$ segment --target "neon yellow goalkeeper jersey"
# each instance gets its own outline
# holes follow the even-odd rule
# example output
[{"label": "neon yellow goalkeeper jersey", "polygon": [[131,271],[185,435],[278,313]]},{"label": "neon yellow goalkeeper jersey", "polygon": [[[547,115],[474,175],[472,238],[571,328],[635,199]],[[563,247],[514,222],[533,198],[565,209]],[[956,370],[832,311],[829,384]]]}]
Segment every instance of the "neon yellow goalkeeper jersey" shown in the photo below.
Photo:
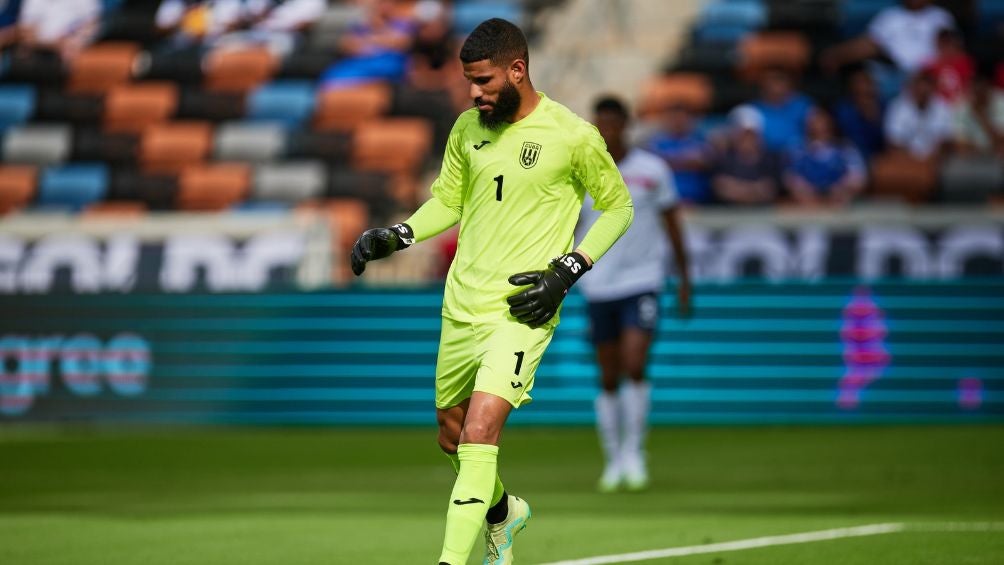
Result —
[{"label": "neon yellow goalkeeper jersey", "polygon": [[587,190],[594,199],[596,210],[612,211],[608,223],[589,233],[579,247],[596,262],[629,226],[632,215],[630,194],[597,129],[560,104],[541,94],[540,104],[527,116],[494,132],[479,125],[478,110],[473,108],[460,115],[449,137],[440,175],[430,188],[434,198],[426,205],[445,206],[454,216],[452,221],[435,228],[420,220],[422,209],[408,222],[420,241],[460,220],[457,254],[447,276],[442,315],[459,322],[489,322],[509,317],[506,298],[519,290],[507,281],[513,273],[545,269],[551,259],[574,249],[574,230]]}]

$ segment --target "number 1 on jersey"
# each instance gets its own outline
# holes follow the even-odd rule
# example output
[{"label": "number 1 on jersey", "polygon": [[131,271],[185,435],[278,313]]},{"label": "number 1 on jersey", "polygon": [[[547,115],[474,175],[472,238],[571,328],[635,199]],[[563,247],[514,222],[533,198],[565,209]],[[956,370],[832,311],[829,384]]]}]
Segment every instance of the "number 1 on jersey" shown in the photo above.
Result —
[{"label": "number 1 on jersey", "polygon": [[496,200],[501,202],[502,198],[503,175],[499,175],[492,179],[497,182],[496,193]]},{"label": "number 1 on jersey", "polygon": [[516,357],[516,363],[514,373],[515,375],[519,375],[523,361],[524,351],[513,352]]}]

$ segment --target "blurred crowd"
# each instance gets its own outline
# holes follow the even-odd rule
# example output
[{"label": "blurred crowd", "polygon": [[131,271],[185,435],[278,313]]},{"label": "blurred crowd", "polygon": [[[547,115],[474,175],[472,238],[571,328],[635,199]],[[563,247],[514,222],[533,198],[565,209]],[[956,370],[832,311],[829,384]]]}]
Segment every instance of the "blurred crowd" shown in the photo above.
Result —
[{"label": "blurred crowd", "polygon": [[[819,73],[842,81],[842,94],[830,103],[816,100],[799,90],[799,74],[789,67],[767,67],[759,73],[756,98],[731,110],[721,127],[704,127],[697,110],[684,103],[669,103],[656,112],[657,125],[642,144],[665,159],[674,170],[680,195],[692,205],[725,205],[750,206],[787,203],[799,206],[844,206],[865,194],[871,173],[878,166],[880,176],[889,166],[908,175],[911,168],[935,172],[946,166],[962,169],[962,174],[982,167],[990,178],[976,180],[997,187],[990,191],[1004,196],[1004,67],[998,53],[995,61],[978,65],[966,51],[964,38],[951,13],[927,0],[904,0],[898,5],[887,7],[874,16],[863,34],[821,49],[816,62]],[[911,201],[937,201],[934,187],[917,186],[900,195]],[[937,183],[932,177],[914,184]]]}]

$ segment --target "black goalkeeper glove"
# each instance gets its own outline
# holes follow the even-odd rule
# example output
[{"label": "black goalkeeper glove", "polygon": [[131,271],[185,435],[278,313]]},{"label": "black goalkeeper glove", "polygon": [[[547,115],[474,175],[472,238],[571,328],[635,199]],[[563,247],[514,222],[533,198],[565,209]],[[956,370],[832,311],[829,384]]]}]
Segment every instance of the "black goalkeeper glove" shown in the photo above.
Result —
[{"label": "black goalkeeper glove", "polygon": [[518,273],[508,279],[511,284],[517,286],[534,285],[507,299],[511,315],[520,322],[534,328],[543,325],[555,315],[563,299],[573,284],[587,271],[591,268],[581,254],[573,252],[558,257],[552,260],[547,270]]},{"label": "black goalkeeper glove", "polygon": [[358,239],[351,250],[351,267],[354,274],[358,276],[362,274],[368,261],[385,258],[395,252],[406,248],[415,242],[413,230],[407,224],[401,223],[388,228],[377,228],[366,230]]}]

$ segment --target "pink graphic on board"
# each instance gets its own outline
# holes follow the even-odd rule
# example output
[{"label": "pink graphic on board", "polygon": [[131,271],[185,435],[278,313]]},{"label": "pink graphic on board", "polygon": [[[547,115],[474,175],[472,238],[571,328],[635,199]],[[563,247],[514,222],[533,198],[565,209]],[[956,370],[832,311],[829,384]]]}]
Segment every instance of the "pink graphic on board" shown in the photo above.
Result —
[{"label": "pink graphic on board", "polygon": [[958,404],[960,408],[967,410],[975,410],[980,408],[983,402],[983,383],[981,379],[974,377],[967,377],[959,380],[957,392],[958,392]]},{"label": "pink graphic on board", "polygon": [[885,345],[887,330],[884,319],[884,314],[872,298],[870,289],[862,286],[855,289],[853,297],[843,310],[841,334],[845,372],[838,385],[839,393],[835,404],[843,409],[856,409],[860,403],[861,392],[882,375],[891,360]]}]

